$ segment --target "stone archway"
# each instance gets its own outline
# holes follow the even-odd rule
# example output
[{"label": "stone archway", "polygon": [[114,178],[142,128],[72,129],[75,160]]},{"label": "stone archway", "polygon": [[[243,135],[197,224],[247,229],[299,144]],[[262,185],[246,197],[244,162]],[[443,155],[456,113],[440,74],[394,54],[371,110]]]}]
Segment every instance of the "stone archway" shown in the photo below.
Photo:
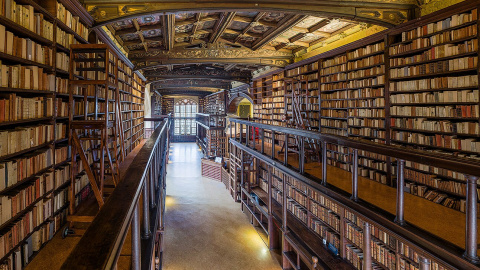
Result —
[{"label": "stone archway", "polygon": [[251,96],[245,93],[234,93],[236,94],[231,94],[227,104],[227,113],[230,114],[235,114],[237,113],[237,109],[240,103],[243,99],[247,99],[253,106],[253,100]]}]

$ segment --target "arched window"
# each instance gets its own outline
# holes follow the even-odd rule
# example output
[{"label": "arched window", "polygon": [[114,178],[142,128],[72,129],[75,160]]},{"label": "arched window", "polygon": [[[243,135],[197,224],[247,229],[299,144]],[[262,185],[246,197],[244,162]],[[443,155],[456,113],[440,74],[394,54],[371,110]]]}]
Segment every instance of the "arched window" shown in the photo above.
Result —
[{"label": "arched window", "polygon": [[176,102],[174,106],[175,130],[174,135],[196,135],[196,129],[195,116],[198,111],[198,104],[196,101],[189,99],[183,99]]}]

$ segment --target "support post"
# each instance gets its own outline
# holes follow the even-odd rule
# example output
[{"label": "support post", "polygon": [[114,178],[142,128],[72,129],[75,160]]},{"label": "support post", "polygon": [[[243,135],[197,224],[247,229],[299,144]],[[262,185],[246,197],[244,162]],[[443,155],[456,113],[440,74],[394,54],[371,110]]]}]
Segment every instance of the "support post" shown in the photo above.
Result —
[{"label": "support post", "polygon": [[371,225],[367,222],[365,222],[364,225],[363,235],[364,237],[364,247],[363,245],[364,260],[363,269],[366,270],[371,270],[372,268],[372,257],[370,244],[371,240]]},{"label": "support post", "polygon": [[405,225],[404,214],[404,185],[405,187],[404,180],[404,171],[405,161],[400,159],[399,159],[397,163],[397,192],[396,211],[396,215],[395,222],[402,226]]},{"label": "support post", "polygon": [[475,176],[467,175],[466,200],[466,245],[465,252],[463,256],[468,260],[473,263],[479,263],[480,261],[477,255],[477,200],[478,202],[477,193],[477,182],[479,177]]},{"label": "support post", "polygon": [[156,167],[152,164],[150,165],[149,174],[150,193],[150,208],[155,208],[156,205],[155,200],[156,187],[158,187],[157,181],[158,183],[159,179],[155,177],[154,178],[155,173],[154,170]]},{"label": "support post", "polygon": [[357,149],[353,149],[352,162],[353,162],[352,175],[352,194],[351,199],[355,201],[359,200],[358,199],[358,151]]},{"label": "support post", "polygon": [[265,139],[264,133],[264,129],[260,129],[261,146],[261,153],[264,154],[265,152],[265,143],[264,139]]},{"label": "support post", "polygon": [[131,224],[132,235],[131,240],[132,238],[132,270],[140,270],[141,268],[141,263],[140,234],[139,208],[139,204],[137,201],[137,205],[135,207]]},{"label": "support post", "polygon": [[288,166],[288,137],[289,139],[288,133],[285,133],[285,142],[284,146],[285,144],[284,155],[284,165],[287,166]]},{"label": "support post", "polygon": [[326,141],[323,141],[322,144],[322,184],[325,185],[327,184],[327,145]]},{"label": "support post", "polygon": [[272,140],[271,143],[271,158],[274,159],[275,159],[275,131],[272,130],[271,133]]},{"label": "support post", "polygon": [[299,170],[302,175],[304,173],[305,157],[305,138],[299,136],[300,143],[299,154]]},{"label": "support post", "polygon": [[239,124],[240,134],[239,133],[240,143],[243,143],[243,124]]},{"label": "support post", "polygon": [[147,182],[144,182],[143,189],[143,195],[142,193],[143,201],[143,230],[142,239],[146,239],[150,238],[151,234],[150,229],[150,223],[149,204],[149,195],[148,188],[149,186]]},{"label": "support post", "polygon": [[420,268],[418,269],[423,270],[429,270],[431,269],[430,266],[431,263],[429,259],[424,257],[421,257],[420,255],[420,266],[419,264]]}]

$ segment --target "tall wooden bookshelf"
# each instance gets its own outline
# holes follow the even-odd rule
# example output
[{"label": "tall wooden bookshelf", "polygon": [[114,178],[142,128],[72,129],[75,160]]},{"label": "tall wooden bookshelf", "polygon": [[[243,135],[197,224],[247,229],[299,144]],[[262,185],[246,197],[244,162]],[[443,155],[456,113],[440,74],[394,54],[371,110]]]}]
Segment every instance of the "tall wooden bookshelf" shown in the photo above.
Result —
[{"label": "tall wooden bookshelf", "polygon": [[[369,248],[372,256],[372,269],[420,269],[420,261],[422,256],[430,260],[430,269],[451,269],[407,240],[400,237],[394,232],[352,210],[347,206],[331,199],[320,191],[291,176],[279,169],[271,166],[259,160],[253,161],[258,165],[258,170],[253,179],[249,179],[243,187],[242,208],[253,220],[252,224],[261,228],[268,235],[274,235],[279,232],[284,237],[269,241],[269,248],[276,248],[281,247],[283,259],[283,269],[312,269],[307,266],[313,264],[312,256],[321,256],[326,260],[325,253],[319,249],[326,249],[332,258],[342,258],[342,262],[336,261],[338,269],[363,269],[365,248]],[[283,220],[283,206],[286,202],[287,229],[283,229],[276,224],[285,224]],[[370,240],[366,240],[364,233],[367,225],[370,232]],[[300,246],[309,246],[308,253]],[[272,214],[272,219],[267,218]]]},{"label": "tall wooden bookshelf", "polygon": [[[61,1],[43,1],[20,0],[11,2],[12,10],[0,9],[0,33],[3,37],[0,52],[1,69],[10,77],[2,77],[0,91],[0,196],[2,207],[2,213],[0,229],[0,267],[24,267],[44,244],[63,226],[67,213],[71,166],[70,162],[68,142],[69,105],[68,84],[68,58],[70,44],[78,44],[87,43],[88,27],[91,22],[86,14],[77,14]],[[19,16],[12,15],[13,7],[20,12]]]},{"label": "tall wooden bookshelf", "polygon": [[[478,160],[480,149],[479,134],[478,39],[478,8],[473,4],[456,5],[453,9],[440,11],[419,20],[406,23],[364,39],[286,67],[284,71],[283,87],[286,91],[279,96],[279,100],[285,102],[282,119],[289,119],[292,86],[286,79],[308,82],[307,87],[301,86],[309,95],[302,106],[308,108],[311,121],[319,121],[320,132],[324,133],[387,144],[470,157]],[[406,163],[406,184],[408,192],[464,212],[466,183],[465,176],[457,173],[419,164]],[[362,150],[359,154],[359,174],[387,185],[395,185],[396,161]],[[264,104],[272,102],[267,82],[272,78],[273,84],[277,83],[272,74],[254,79],[252,92],[254,99],[254,119],[265,124],[283,125],[285,123],[273,122],[271,112],[263,109]],[[329,143],[327,149],[328,164],[350,171],[352,166],[350,149]]]}]

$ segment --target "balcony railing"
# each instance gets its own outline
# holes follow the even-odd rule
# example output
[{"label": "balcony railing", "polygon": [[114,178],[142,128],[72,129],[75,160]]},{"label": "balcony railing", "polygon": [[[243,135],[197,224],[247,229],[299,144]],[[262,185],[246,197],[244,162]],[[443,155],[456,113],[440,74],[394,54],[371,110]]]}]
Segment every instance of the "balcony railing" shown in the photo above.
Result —
[{"label": "balcony railing", "polygon": [[[169,119],[160,119],[148,119],[157,122],[161,121],[151,136],[139,151],[115,188],[67,259],[62,266],[62,269],[117,269],[117,263],[128,232],[131,227],[131,246],[132,270],[145,270],[154,268],[154,258],[161,258],[162,247],[161,246],[164,224],[165,196],[165,185],[166,165],[168,157],[169,137],[169,129],[170,123]],[[155,244],[161,244],[155,248]]]},{"label": "balcony railing", "polygon": [[[239,148],[246,153],[264,161],[267,165],[276,167],[326,195],[357,213],[364,219],[375,224],[379,224],[403,241],[411,243],[429,257],[435,258],[447,265],[460,269],[477,269],[478,265],[477,248],[477,183],[480,173],[480,162],[473,159],[376,143],[368,141],[304,130],[269,125],[231,118],[230,123],[230,143]],[[429,165],[465,174],[466,178],[466,206],[465,245],[463,249],[447,241],[409,223],[404,216],[405,200],[404,196],[405,188],[404,170],[406,161]],[[392,215],[368,202],[359,198],[358,171],[358,150],[379,154],[397,160],[396,199],[395,198],[396,214]],[[327,172],[327,143],[351,148],[352,161],[351,192],[346,192],[328,183],[329,176]],[[305,173],[306,160],[305,153],[306,145],[316,144],[322,169],[321,179]],[[280,151],[284,154],[279,154],[278,148],[271,144],[278,136],[287,144]],[[365,249],[364,254],[364,265],[370,265],[371,260],[370,249]],[[282,227],[287,228],[286,208],[284,206]],[[287,142],[292,138],[298,143],[294,147]],[[431,269],[421,267],[428,267],[423,260],[420,269]],[[442,217],[438,217],[439,225],[443,222]],[[269,134],[267,139],[265,133]]]}]

